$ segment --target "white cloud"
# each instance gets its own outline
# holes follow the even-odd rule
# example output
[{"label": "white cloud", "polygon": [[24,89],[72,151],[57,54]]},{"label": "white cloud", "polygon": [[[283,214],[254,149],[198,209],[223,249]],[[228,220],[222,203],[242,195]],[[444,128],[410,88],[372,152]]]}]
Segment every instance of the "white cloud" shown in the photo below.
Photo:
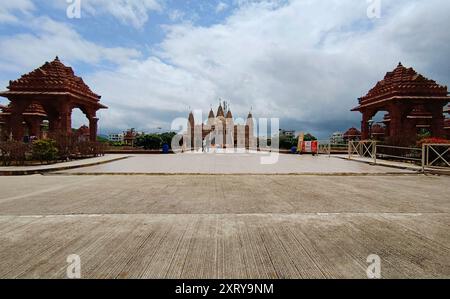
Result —
[{"label": "white cloud", "polygon": [[37,17],[29,20],[28,26],[34,30],[28,33],[19,34],[11,36],[5,36],[0,39],[0,66],[3,71],[16,71],[36,67],[42,64],[46,60],[54,58],[55,55],[59,55],[64,60],[69,63],[82,62],[93,65],[103,62],[109,62],[115,64],[120,64],[136,58],[140,57],[141,53],[133,49],[118,47],[113,48],[103,47],[85,39],[71,27],[63,23],[57,22],[47,17]]},{"label": "white cloud", "polygon": [[196,74],[164,63],[155,57],[151,57],[144,61],[133,61],[114,71],[107,71],[99,72],[87,77],[87,81],[91,83],[103,97],[106,104],[110,106],[110,110],[102,112],[102,126],[109,128],[120,128],[135,127],[148,130],[162,125],[169,126],[172,119],[180,113],[184,116],[189,106],[202,108],[207,101],[216,99],[218,95],[214,93],[216,88],[213,83],[200,77]]},{"label": "white cloud", "polygon": [[223,2],[219,2],[216,7],[215,11],[217,12],[215,13],[220,13],[228,9],[229,7],[229,5]]},{"label": "white cloud", "polygon": [[[251,106],[255,115],[279,117],[287,122],[286,129],[299,129],[331,132],[341,128],[336,126],[359,125],[359,114],[348,111],[357,104],[357,98],[366,92],[400,61],[442,84],[448,84],[450,80],[450,35],[448,31],[450,20],[445,14],[450,8],[450,2],[409,0],[383,0],[381,19],[369,20],[366,15],[367,1],[349,0],[293,0],[289,1],[243,1],[224,22],[207,27],[185,23],[166,26],[167,35],[151,56],[142,57],[138,51],[126,48],[106,48],[86,40],[70,27],[46,18],[40,20],[42,28],[33,33],[4,38],[0,42],[0,69],[18,65],[39,65],[57,50],[66,61],[96,64],[104,60],[116,63],[117,67],[89,74],[84,77],[94,90],[103,95],[103,102],[111,108],[101,112],[101,128],[121,130],[130,127],[145,129],[169,124],[173,117],[186,113],[188,106],[207,110],[211,104],[216,105],[218,96],[230,100],[234,116],[245,116]],[[38,28],[38,23],[32,23],[32,28]]]},{"label": "white cloud", "polygon": [[159,0],[138,0],[140,1],[132,0],[83,0],[82,5],[82,11],[86,12],[89,14],[100,17],[102,14],[106,13],[110,14],[119,20],[124,24],[130,24],[137,28],[141,28],[149,19],[149,13],[152,11],[161,11],[162,7]]},{"label": "white cloud", "polygon": [[205,27],[184,23],[166,27],[168,32],[157,53],[161,60],[153,57],[121,67],[117,72],[99,72],[88,79],[104,96],[111,109],[102,113],[102,123],[104,127],[113,128],[119,123],[124,127],[135,126],[142,128],[149,128],[168,123],[182,111],[186,112],[188,106],[207,110],[211,104],[215,105],[219,96],[231,101],[234,116],[245,116],[249,108],[253,107],[255,115],[278,117],[295,126],[299,123],[310,127],[296,127],[291,128],[331,133],[340,125],[359,124],[359,115],[348,111],[357,104],[356,99],[366,92],[401,60],[407,65],[414,66],[419,71],[445,84],[449,81],[449,59],[445,53],[449,53],[450,37],[447,32],[435,28],[447,28],[450,23],[439,0],[383,2],[383,19],[371,21],[366,16],[367,3],[349,0],[323,1],[292,1],[283,5],[276,5],[266,1],[254,3],[247,2],[222,24]]},{"label": "white cloud", "polygon": [[175,9],[169,13],[169,19],[174,22],[182,20],[185,14],[185,13],[177,9]]},{"label": "white cloud", "polygon": [[[450,5],[437,0],[426,1],[383,1],[383,20],[369,20],[366,14],[367,2],[349,0],[323,1],[291,1],[283,4],[265,1],[246,3],[223,23],[206,28],[183,24],[170,27],[168,35],[161,45],[160,55],[171,63],[212,83],[215,88],[215,93],[231,100],[242,114],[252,105],[258,115],[269,115],[318,123],[326,119],[332,122],[359,118],[357,114],[352,113],[348,110],[357,104],[356,98],[362,95],[388,72],[401,60],[432,77],[442,75],[433,71],[433,65],[449,65],[448,51],[450,42],[450,36],[447,31],[436,28],[448,28],[450,23],[445,14]],[[206,100],[202,107],[209,107]]]},{"label": "white cloud", "polygon": [[15,23],[19,21],[19,20],[16,14],[18,13],[25,14],[30,14],[35,8],[33,4],[30,0],[16,0],[12,1],[2,1],[0,8],[0,23]]}]

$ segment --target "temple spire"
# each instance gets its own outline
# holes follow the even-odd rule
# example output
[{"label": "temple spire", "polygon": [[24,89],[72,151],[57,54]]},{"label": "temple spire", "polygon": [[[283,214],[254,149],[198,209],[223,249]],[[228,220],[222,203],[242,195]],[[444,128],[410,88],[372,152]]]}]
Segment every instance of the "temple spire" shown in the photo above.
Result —
[{"label": "temple spire", "polygon": [[193,113],[192,110],[189,114],[188,120],[188,124],[189,124],[191,128],[194,127],[195,122]]},{"label": "temple spire", "polygon": [[213,118],[211,119],[215,118],[214,113],[211,107],[208,117],[209,119]]},{"label": "temple spire", "polygon": [[216,116],[218,117],[222,116],[222,117],[226,116],[224,114],[223,106],[222,108],[222,103],[220,102]]}]

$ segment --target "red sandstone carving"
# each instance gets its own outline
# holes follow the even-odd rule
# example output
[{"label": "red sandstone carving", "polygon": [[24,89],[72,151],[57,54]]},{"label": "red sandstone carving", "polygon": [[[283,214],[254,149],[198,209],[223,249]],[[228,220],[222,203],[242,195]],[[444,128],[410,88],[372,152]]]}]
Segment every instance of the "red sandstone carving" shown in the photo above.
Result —
[{"label": "red sandstone carving", "polygon": [[82,78],[76,76],[72,68],[65,66],[57,56],[53,62],[46,62],[43,66],[27,74],[21,76],[18,80],[10,81],[8,91],[0,92],[0,96],[8,98],[11,102],[8,107],[3,107],[1,115],[3,123],[2,138],[5,139],[12,133],[12,138],[16,140],[22,140],[24,136],[24,121],[30,130],[29,135],[40,137],[41,133],[40,126],[43,119],[47,118],[49,122],[49,132],[67,136],[72,134],[71,121],[71,113],[74,108],[78,108],[85,114],[89,121],[89,135],[91,141],[95,141],[97,134],[97,125],[98,119],[95,113],[100,109],[108,108],[100,103],[101,96],[94,93],[84,82]]},{"label": "red sandstone carving", "polygon": [[351,110],[362,112],[362,123],[361,128],[363,140],[369,138],[369,123],[375,114],[380,111],[387,112],[384,118],[383,122],[386,126],[385,131],[385,136],[393,138],[408,138],[412,140],[416,138],[418,131],[423,128],[429,129],[433,136],[438,137],[445,137],[443,108],[447,105],[450,99],[447,90],[447,86],[443,86],[419,74],[413,68],[405,68],[400,62],[395,70],[387,73],[383,80],[378,82],[374,88],[369,91],[367,95],[359,99],[359,106]]}]

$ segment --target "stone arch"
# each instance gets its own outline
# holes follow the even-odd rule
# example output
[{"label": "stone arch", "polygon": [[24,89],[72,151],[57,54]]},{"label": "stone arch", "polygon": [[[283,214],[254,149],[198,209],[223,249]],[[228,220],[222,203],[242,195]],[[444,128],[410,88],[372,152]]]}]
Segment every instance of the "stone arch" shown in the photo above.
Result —
[{"label": "stone arch", "polygon": [[[75,105],[71,107],[71,128],[76,131],[74,131],[75,136],[74,136],[76,140],[80,141],[84,141],[91,140],[89,127],[90,125],[90,120],[91,114],[90,114],[88,109],[81,105]],[[75,122],[75,119],[80,119],[81,117],[82,121],[78,123]]]},{"label": "stone arch", "polygon": [[[389,137],[389,129],[391,120],[390,117],[389,109],[386,107],[380,107],[380,108],[373,111],[373,117],[372,115],[369,131],[369,137],[372,139],[376,139],[381,140],[385,137]],[[376,126],[381,126],[384,128],[384,132],[383,136],[374,136],[374,133],[373,128]]]}]

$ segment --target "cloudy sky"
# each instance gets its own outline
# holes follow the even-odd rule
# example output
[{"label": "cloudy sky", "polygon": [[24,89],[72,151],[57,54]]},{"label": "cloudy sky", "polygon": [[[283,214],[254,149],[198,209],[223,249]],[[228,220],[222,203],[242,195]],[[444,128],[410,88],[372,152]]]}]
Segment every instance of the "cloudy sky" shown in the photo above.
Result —
[{"label": "cloudy sky", "polygon": [[[94,91],[102,95],[102,101],[110,108],[100,113],[100,129],[103,134],[134,127],[139,130],[154,131],[158,126],[168,130],[173,119],[187,114],[189,108],[208,110],[212,104],[216,108],[219,97],[228,100],[235,117],[245,117],[251,107],[256,117],[279,117],[282,128],[309,131],[323,138],[336,130],[344,130],[351,126],[359,126],[359,115],[349,111],[368,90],[400,61],[444,85],[450,84],[450,0],[380,0],[380,11],[373,11],[373,0],[120,0],[81,0],[81,18],[69,18],[67,14],[68,3],[78,0],[0,0],[0,88],[5,89],[10,79],[15,79],[59,55],[64,63],[73,67],[77,75],[81,75]],[[86,121],[78,110],[74,114],[73,127],[79,126]],[[372,18],[379,13],[380,18]]]}]

